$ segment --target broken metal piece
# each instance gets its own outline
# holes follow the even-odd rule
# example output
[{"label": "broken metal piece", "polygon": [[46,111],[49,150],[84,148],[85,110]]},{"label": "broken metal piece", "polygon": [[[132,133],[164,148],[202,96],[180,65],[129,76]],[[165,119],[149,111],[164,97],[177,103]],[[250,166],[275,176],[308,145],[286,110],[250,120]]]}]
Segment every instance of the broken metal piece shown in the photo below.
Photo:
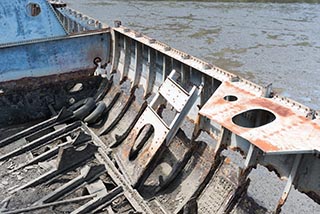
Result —
[{"label": "broken metal piece", "polygon": [[64,170],[74,166],[91,157],[96,152],[98,148],[96,145],[89,143],[86,146],[80,150],[76,150],[76,148],[70,146],[66,148],[60,148],[57,159],[57,170]]},{"label": "broken metal piece", "polygon": [[[91,136],[86,134],[82,131],[80,131],[73,141],[68,141],[64,143],[60,144],[53,148],[35,157],[29,161],[10,171],[7,173],[11,173],[18,170],[26,167],[27,166],[41,162],[46,160],[58,154],[60,148],[65,146],[71,143],[72,145],[77,146],[85,142],[87,142],[91,140]],[[64,136],[63,134],[62,136]]]},{"label": "broken metal piece", "polygon": [[45,196],[35,203],[38,204],[49,203],[54,201],[58,199],[69,192],[74,191],[82,185],[85,183],[83,182],[89,183],[94,180],[102,174],[106,170],[105,166],[101,164],[102,165],[90,166],[92,167],[86,166],[81,170],[81,175],[73,179],[60,187],[49,194]]},{"label": "broken metal piece", "polygon": [[282,206],[283,206],[287,199],[290,191],[292,187],[294,181],[301,161],[303,157],[303,155],[301,154],[297,154],[295,158],[294,163],[292,167],[291,171],[289,175],[287,183],[285,187],[282,195],[275,210],[275,214],[279,214],[281,211]]},{"label": "broken metal piece", "polygon": [[28,212],[54,206],[65,205],[71,203],[78,203],[78,202],[94,198],[97,195],[95,194],[91,195],[89,195],[73,198],[60,201],[58,201],[50,203],[33,206],[32,206],[25,208],[14,210],[3,210],[2,213],[5,214],[15,214]]},{"label": "broken metal piece", "polygon": [[57,159],[57,168],[52,170],[29,182],[11,191],[11,193],[13,193],[19,190],[38,185],[44,182],[47,182],[57,176],[63,173],[66,173],[71,170],[80,165],[81,165],[85,164],[87,159],[91,158],[96,152],[98,148],[98,147],[90,143],[88,143],[83,149],[79,151],[75,148],[71,146],[64,148],[60,148]]},{"label": "broken metal piece", "polygon": [[105,193],[107,190],[105,185],[102,180],[100,180],[100,179],[96,181],[86,185],[86,189],[88,190],[89,194],[95,194],[99,195]]},{"label": "broken metal piece", "polygon": [[72,130],[73,130],[81,125],[81,123],[82,122],[78,121],[71,124],[61,128],[53,132],[39,138],[23,146],[0,157],[0,161],[6,160],[10,158],[24,153],[40,146],[51,143],[51,142],[60,138],[61,138],[61,135]]},{"label": "broken metal piece", "polygon": [[101,205],[104,204],[104,206],[105,206],[111,203],[112,201],[113,200],[123,194],[123,189],[122,187],[118,187],[116,188],[110,192],[107,192],[102,195],[97,197],[85,204],[80,207],[72,212],[71,214],[86,214],[91,212],[97,208]]},{"label": "broken metal piece", "polygon": [[18,140],[29,135],[41,130],[50,128],[51,127],[55,125],[63,122],[67,120],[72,117],[72,112],[69,111],[64,108],[62,108],[58,115],[40,123],[33,126],[22,131],[18,133],[0,141],[0,148],[5,146]]}]

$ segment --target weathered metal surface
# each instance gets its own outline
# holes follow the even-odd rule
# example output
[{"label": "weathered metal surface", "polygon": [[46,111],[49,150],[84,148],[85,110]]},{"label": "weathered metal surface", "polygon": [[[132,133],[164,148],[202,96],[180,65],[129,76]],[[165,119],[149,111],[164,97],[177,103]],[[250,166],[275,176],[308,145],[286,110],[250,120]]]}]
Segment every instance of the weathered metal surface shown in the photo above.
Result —
[{"label": "weathered metal surface", "polygon": [[0,21],[1,19],[0,28],[2,29],[0,32],[0,44],[6,43],[10,43],[19,42],[37,39],[63,36],[67,35],[67,34],[59,20],[55,14],[51,5],[47,1],[39,0],[2,0],[0,6]]},{"label": "weathered metal surface", "polygon": [[[83,123],[76,121],[77,127],[73,125],[69,125],[70,129],[67,135],[60,135],[60,139],[48,142],[51,146],[57,144],[61,146],[58,154],[42,159],[42,164],[37,164],[15,169],[17,173],[26,176],[17,181],[20,185],[15,186],[7,191],[3,191],[0,199],[6,201],[5,197],[10,196],[11,200],[1,208],[1,213],[13,213],[34,212],[38,209],[41,214],[54,207],[68,207],[69,212],[76,213],[91,213],[108,208],[114,207],[117,202],[120,209],[123,205],[126,210],[134,212],[153,213],[142,201],[138,202],[139,198],[138,194],[134,191],[130,185],[124,182],[121,175],[117,170],[113,163],[105,153],[105,149],[100,139]],[[27,176],[31,169],[35,169],[38,168],[37,176],[31,179]],[[14,158],[19,162],[23,158],[28,156],[28,152],[24,152]],[[43,173],[39,166],[51,166],[52,160],[54,160],[52,168]],[[26,200],[34,205],[28,207],[23,203]],[[31,196],[25,198],[18,195],[25,194]],[[32,151],[45,149],[43,145],[41,147]],[[85,191],[89,191],[90,195],[83,195]],[[99,187],[94,187],[96,183],[101,183]],[[65,138],[70,140],[66,142],[62,141]],[[56,132],[48,134],[54,136]],[[45,186],[40,185],[44,182],[46,182]],[[40,135],[36,142],[42,138]],[[9,143],[14,144],[20,140]],[[97,188],[102,189],[97,192]],[[5,149],[10,149],[10,146]],[[16,136],[23,136],[19,134]]]},{"label": "weathered metal surface", "polygon": [[[282,104],[271,98],[264,98],[260,97],[255,93],[244,89],[241,82],[224,82],[213,95],[200,111],[201,115],[205,116],[227,128],[236,134],[246,139],[266,153],[280,153],[284,154],[311,153],[320,152],[320,146],[318,142],[320,138],[320,124],[316,121],[312,121],[302,114],[295,110],[294,107],[290,108]],[[252,112],[259,111],[265,114],[263,115],[249,114],[250,110]],[[261,126],[255,124],[261,121],[265,124]],[[275,117],[273,121],[269,120],[271,116]],[[227,99],[232,97],[232,101]]]},{"label": "weathered metal surface", "polygon": [[[77,101],[89,96],[93,96],[97,90],[101,81],[98,77],[90,76],[95,70],[85,70],[41,77],[25,78],[16,81],[0,82],[0,87],[3,92],[0,96],[1,115],[0,120],[0,127],[5,127],[11,125],[25,123],[31,121],[48,118],[51,114],[48,105],[51,105],[58,110],[65,106],[69,105],[70,98]],[[70,93],[70,89],[77,83],[81,83],[83,87],[81,91]],[[0,133],[0,138],[2,137],[2,133]]]},{"label": "weathered metal surface", "polygon": [[109,56],[110,40],[110,36],[109,32],[96,32],[98,33],[85,34],[78,36],[73,36],[40,41],[36,41],[29,43],[8,45],[1,47],[0,45],[0,64],[2,65],[0,68],[0,82],[18,79],[28,77],[37,77],[70,72],[75,71],[95,68],[93,61],[97,56],[102,59],[104,64],[106,62]]},{"label": "weathered metal surface", "polygon": [[[69,83],[70,78],[89,80],[86,76],[92,74],[96,65],[92,62],[95,57],[102,58],[102,64],[111,61],[112,71],[119,73],[120,85],[113,89],[112,95],[108,94],[111,85],[101,85],[101,95],[89,95],[104,102],[105,94],[109,104],[105,113],[99,116],[101,120],[90,129],[84,124],[71,130],[60,135],[61,128],[48,134],[52,128],[31,131],[26,138],[19,136],[3,146],[1,156],[6,162],[0,164],[1,171],[10,174],[24,172],[31,164],[50,165],[50,159],[54,159],[58,164],[57,169],[34,175],[22,182],[14,178],[8,181],[19,185],[13,190],[19,195],[21,187],[26,192],[32,184],[37,191],[41,189],[39,184],[49,180],[55,182],[59,181],[59,175],[72,181],[63,185],[45,188],[47,198],[39,198],[26,204],[44,201],[49,197],[53,201],[30,209],[41,209],[59,204],[56,200],[70,194],[77,194],[77,188],[85,187],[91,197],[73,197],[71,201],[91,200],[81,207],[77,203],[70,212],[95,212],[106,208],[108,212],[122,213],[123,210],[135,212],[152,213],[176,213],[213,212],[229,212],[237,200],[238,194],[246,190],[248,184],[238,187],[254,166],[260,164],[276,172],[279,177],[289,179],[280,201],[278,208],[285,202],[292,185],[301,192],[305,193],[315,201],[320,204],[319,168],[319,145],[317,141],[320,137],[319,113],[291,100],[274,94],[269,86],[262,87],[148,37],[124,27],[117,21],[110,33],[107,25],[62,5],[56,5],[54,11],[49,4],[53,16],[58,18],[70,36],[49,37],[21,40],[17,44],[8,43],[0,45],[0,63],[4,65],[0,70],[0,81],[15,80],[1,83],[0,90],[1,101],[5,103],[7,112],[2,112],[0,125],[7,124],[8,116],[15,116],[16,103],[20,110],[25,103],[27,115],[30,115],[31,98],[37,92],[41,98],[35,96],[35,105],[40,104],[36,111],[40,113],[54,111],[74,100],[74,92],[63,89],[63,96],[53,97],[54,92],[62,93],[55,88],[60,84],[42,86],[39,82],[49,83],[64,80],[68,72],[76,71],[67,78]],[[238,168],[214,170],[218,163],[221,152],[228,147],[245,155],[244,168],[238,172]],[[70,180],[67,171],[72,170],[79,172],[85,170],[82,165],[97,166],[105,165],[108,173],[101,176],[93,183],[85,184],[82,177],[73,176]],[[187,114],[195,125],[191,144],[187,137],[175,136],[182,121]],[[172,125],[165,124],[163,116],[156,113],[158,105],[165,104],[166,98],[175,110]],[[201,141],[196,147],[194,140],[202,131],[207,131],[214,139],[220,137],[216,146]],[[139,103],[154,92],[159,92],[148,108],[143,108],[137,115]],[[186,92],[203,85],[202,94],[195,93],[190,102],[186,101]],[[84,131],[92,137],[76,144],[75,133]],[[163,84],[172,70],[176,70],[179,77],[169,84]],[[102,195],[93,195],[92,188],[104,182]],[[11,210],[5,208],[5,213],[22,212],[28,208]],[[23,161],[30,153],[39,155],[27,161]],[[23,88],[34,91],[23,97]],[[36,14],[40,9],[34,4],[31,12]],[[19,198],[14,195],[3,189],[4,195]],[[123,92],[126,86],[130,93],[129,99]],[[16,82],[19,86],[19,96],[15,96]],[[107,191],[107,186],[112,186],[110,196]],[[123,189],[123,194],[112,193]],[[63,204],[68,203],[67,199],[59,201]],[[18,148],[12,147],[11,143],[18,144]],[[106,135],[98,137],[93,132]],[[53,89],[42,95],[46,89]],[[111,161],[116,161],[119,166],[114,165]],[[55,147],[48,150],[46,145]],[[188,132],[192,133],[192,128],[187,128]],[[219,193],[225,194],[219,199]],[[154,198],[147,202],[149,196]],[[46,138],[53,135],[52,140]],[[170,144],[172,138],[174,143]]]},{"label": "weathered metal surface", "polygon": [[[119,149],[116,155],[121,163],[120,164],[125,174],[126,172],[130,180],[133,185],[138,186],[142,183],[147,176],[148,172],[148,169],[152,163],[163,150],[164,146],[168,146],[176,134],[178,129],[202,90],[194,86],[190,92],[187,92],[176,83],[173,79],[175,73],[174,69],[160,87],[158,92],[153,99],[150,104],[142,114],[128,137],[127,141]],[[157,112],[159,108],[167,102],[169,103],[175,108],[177,113],[170,125],[166,123]],[[151,129],[149,135],[143,130],[147,127]],[[167,91],[170,87],[171,93]],[[175,94],[178,96],[171,96]]]},{"label": "weathered metal surface", "polygon": [[[220,83],[226,81],[242,81],[244,90],[254,91],[260,94],[260,95],[265,94],[266,88],[258,85],[234,74],[199,59],[179,50],[172,48],[167,48],[168,45],[142,34],[137,33],[136,31],[120,25],[116,25],[112,30],[114,46],[113,51],[113,69],[115,70],[123,66],[128,66],[127,61],[124,65],[124,61],[119,61],[119,54],[124,40],[128,39],[134,41],[131,43],[138,42],[143,44],[145,48],[145,51],[151,50],[156,51],[156,55],[158,56],[157,63],[157,68],[152,72],[156,73],[157,79],[154,84],[158,86],[163,82],[158,80],[159,75],[163,80],[163,63],[160,64],[159,57],[167,56],[173,60],[175,60],[181,64],[180,68],[175,68],[177,72],[182,73],[182,81],[184,85],[192,84],[199,85],[201,82],[201,78],[205,76],[212,78],[212,84],[204,84],[204,88],[211,88],[210,94],[212,94]],[[310,110],[307,106],[282,96],[276,95],[275,99],[289,108],[293,107],[303,114],[307,114]],[[211,123],[210,125],[203,127],[206,131],[216,134],[217,125]],[[189,118],[195,120],[197,113],[192,111],[189,115]],[[141,80],[142,87],[145,88],[148,80]],[[147,72],[143,69],[141,79],[149,76],[143,75]],[[316,111],[314,117],[319,118],[320,113]],[[125,55],[131,53],[126,53],[121,57],[125,57]],[[135,36],[139,34],[139,37]]]},{"label": "weathered metal surface", "polygon": [[[120,51],[123,46],[123,41],[131,41],[130,45],[140,41],[144,46],[144,55],[148,56],[150,51],[156,56],[155,67],[152,71],[148,68],[150,61],[146,60],[143,67],[140,81],[141,85],[145,90],[150,91],[150,81],[155,91],[160,84],[164,74],[163,69],[168,66],[176,66],[178,63],[177,71],[181,76],[181,85],[185,88],[193,84],[199,85],[201,82],[204,83],[204,89],[200,99],[197,104],[201,107],[209,104],[208,100],[211,95],[216,95],[219,89],[224,87],[220,84],[227,81],[238,86],[234,94],[225,94],[219,96],[219,99],[223,98],[228,95],[247,97],[247,99],[256,99],[252,105],[243,102],[248,108],[243,111],[249,110],[254,106],[262,110],[247,112],[259,118],[254,121],[246,120],[242,126],[260,127],[256,128],[248,128],[242,127],[234,129],[249,130],[253,130],[254,135],[250,135],[245,138],[233,131],[233,123],[229,118],[231,132],[230,141],[226,146],[236,151],[240,151],[242,155],[246,156],[245,165],[248,169],[257,165],[261,164],[271,170],[276,172],[278,176],[284,179],[289,177],[293,162],[292,154],[303,153],[310,153],[303,158],[297,173],[294,185],[300,191],[305,193],[315,201],[319,201],[319,187],[317,183],[319,175],[319,160],[316,156],[317,151],[319,151],[317,143],[319,129],[313,127],[319,127],[319,113],[299,103],[276,94],[271,89],[271,87],[262,87],[242,78],[207,63],[173,48],[166,48],[168,46],[160,42],[141,34],[137,37],[137,32],[117,24],[112,32],[114,45],[113,56],[113,69],[121,72],[121,68],[126,67],[130,72],[134,72],[130,59],[128,62],[120,59],[132,58],[133,53],[130,51]],[[188,115],[190,119],[198,124],[198,131],[206,131],[215,139],[220,135],[223,124],[200,114],[200,119],[197,119],[198,109],[193,108]],[[254,144],[251,144],[250,139],[261,135],[271,146],[279,146],[272,150],[263,143],[259,146],[269,153],[261,153],[259,147]],[[163,63],[164,55],[172,59],[175,63],[171,65]],[[272,127],[265,132],[271,136],[264,135],[255,130],[263,129],[267,126]],[[282,110],[292,112],[288,118],[281,112]],[[219,113],[219,115],[231,111],[227,107]],[[242,111],[237,111],[227,117],[231,118],[242,112]],[[207,111],[215,111],[217,106],[210,106]],[[225,98],[230,101],[230,105],[234,104],[232,101],[234,98],[231,96]],[[280,124],[287,128],[283,130],[276,128]],[[259,104],[259,100],[265,101],[262,106]],[[133,51],[134,46],[125,48]],[[244,115],[240,115],[237,120],[241,119]],[[292,143],[287,138],[294,139]],[[275,120],[268,125],[268,121]],[[265,96],[273,98],[261,98]],[[275,142],[272,138],[278,138]],[[300,143],[297,139],[301,139]]]},{"label": "weathered metal surface", "polygon": [[221,213],[226,213],[228,207],[228,203],[230,199],[234,194],[239,184],[239,170],[235,163],[230,163],[230,160],[225,160],[219,167],[201,194],[198,199],[198,212],[202,214]]},{"label": "weathered metal surface", "polygon": [[109,27],[107,25],[97,20],[83,14],[70,8],[62,7],[60,7],[56,9],[57,14],[59,17],[64,27],[70,35],[71,34],[78,33],[88,31],[92,31],[106,29]]}]

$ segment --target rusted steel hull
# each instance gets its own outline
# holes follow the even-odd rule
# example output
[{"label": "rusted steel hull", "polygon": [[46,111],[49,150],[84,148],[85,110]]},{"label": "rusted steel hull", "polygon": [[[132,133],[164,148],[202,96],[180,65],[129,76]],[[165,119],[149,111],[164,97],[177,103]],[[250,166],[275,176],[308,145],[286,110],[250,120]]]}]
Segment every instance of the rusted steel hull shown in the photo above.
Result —
[{"label": "rusted steel hull", "polygon": [[[0,212],[5,213],[161,213],[268,213],[269,211],[254,203],[246,193],[251,184],[248,176],[259,164],[277,173],[277,177],[288,180],[278,203],[274,205],[274,212],[279,213],[293,187],[306,194],[316,202],[320,203],[320,175],[319,146],[320,126],[319,113],[301,104],[281,96],[272,90],[271,86],[263,87],[125,27],[117,20],[113,29],[54,0],[50,6],[58,24],[68,34],[57,38],[44,38],[0,45],[1,65],[0,102],[1,107],[0,118],[0,192]],[[242,159],[238,162],[225,156],[227,151],[240,152]],[[20,65],[13,61],[7,62],[20,52]]]}]

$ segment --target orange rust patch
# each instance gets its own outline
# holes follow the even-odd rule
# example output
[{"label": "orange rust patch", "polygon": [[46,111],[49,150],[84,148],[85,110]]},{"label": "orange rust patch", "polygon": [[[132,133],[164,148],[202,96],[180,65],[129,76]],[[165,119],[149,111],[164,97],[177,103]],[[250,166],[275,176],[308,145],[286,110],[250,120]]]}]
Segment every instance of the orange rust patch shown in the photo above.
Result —
[{"label": "orange rust patch", "polygon": [[231,163],[231,159],[227,157],[224,161],[226,164],[230,164]]},{"label": "orange rust patch", "polygon": [[258,98],[250,100],[248,104],[251,105],[257,105],[270,110],[276,113],[280,116],[284,117],[288,117],[294,115],[294,112],[290,109],[286,107],[276,104],[264,98]]},{"label": "orange rust patch", "polygon": [[272,145],[267,142],[260,139],[258,139],[253,142],[252,143],[261,149],[266,152],[273,151],[277,151],[281,149],[276,146]]}]

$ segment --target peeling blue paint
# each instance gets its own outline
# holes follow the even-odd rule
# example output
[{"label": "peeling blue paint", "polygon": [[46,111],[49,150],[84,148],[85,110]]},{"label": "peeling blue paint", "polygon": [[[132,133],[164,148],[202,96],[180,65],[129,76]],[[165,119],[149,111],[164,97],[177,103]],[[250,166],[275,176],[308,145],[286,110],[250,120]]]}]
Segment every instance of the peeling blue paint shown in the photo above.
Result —
[{"label": "peeling blue paint", "polygon": [[[31,40],[44,38],[48,38],[62,36],[68,35],[60,22],[56,16],[52,7],[46,0],[1,0],[0,9],[0,28],[2,29],[0,32],[0,44],[18,42]],[[30,9],[31,5],[36,5],[39,9],[39,14],[32,16]]]},{"label": "peeling blue paint", "polygon": [[85,35],[73,36],[52,39],[50,40],[38,41],[35,43],[28,43],[8,46],[0,48],[0,82],[5,81],[14,80],[26,77],[31,77],[44,76],[80,70],[91,69],[95,67],[93,61],[95,57],[100,57],[105,63],[109,57],[110,43],[110,32],[105,32],[103,33],[93,33]]}]

